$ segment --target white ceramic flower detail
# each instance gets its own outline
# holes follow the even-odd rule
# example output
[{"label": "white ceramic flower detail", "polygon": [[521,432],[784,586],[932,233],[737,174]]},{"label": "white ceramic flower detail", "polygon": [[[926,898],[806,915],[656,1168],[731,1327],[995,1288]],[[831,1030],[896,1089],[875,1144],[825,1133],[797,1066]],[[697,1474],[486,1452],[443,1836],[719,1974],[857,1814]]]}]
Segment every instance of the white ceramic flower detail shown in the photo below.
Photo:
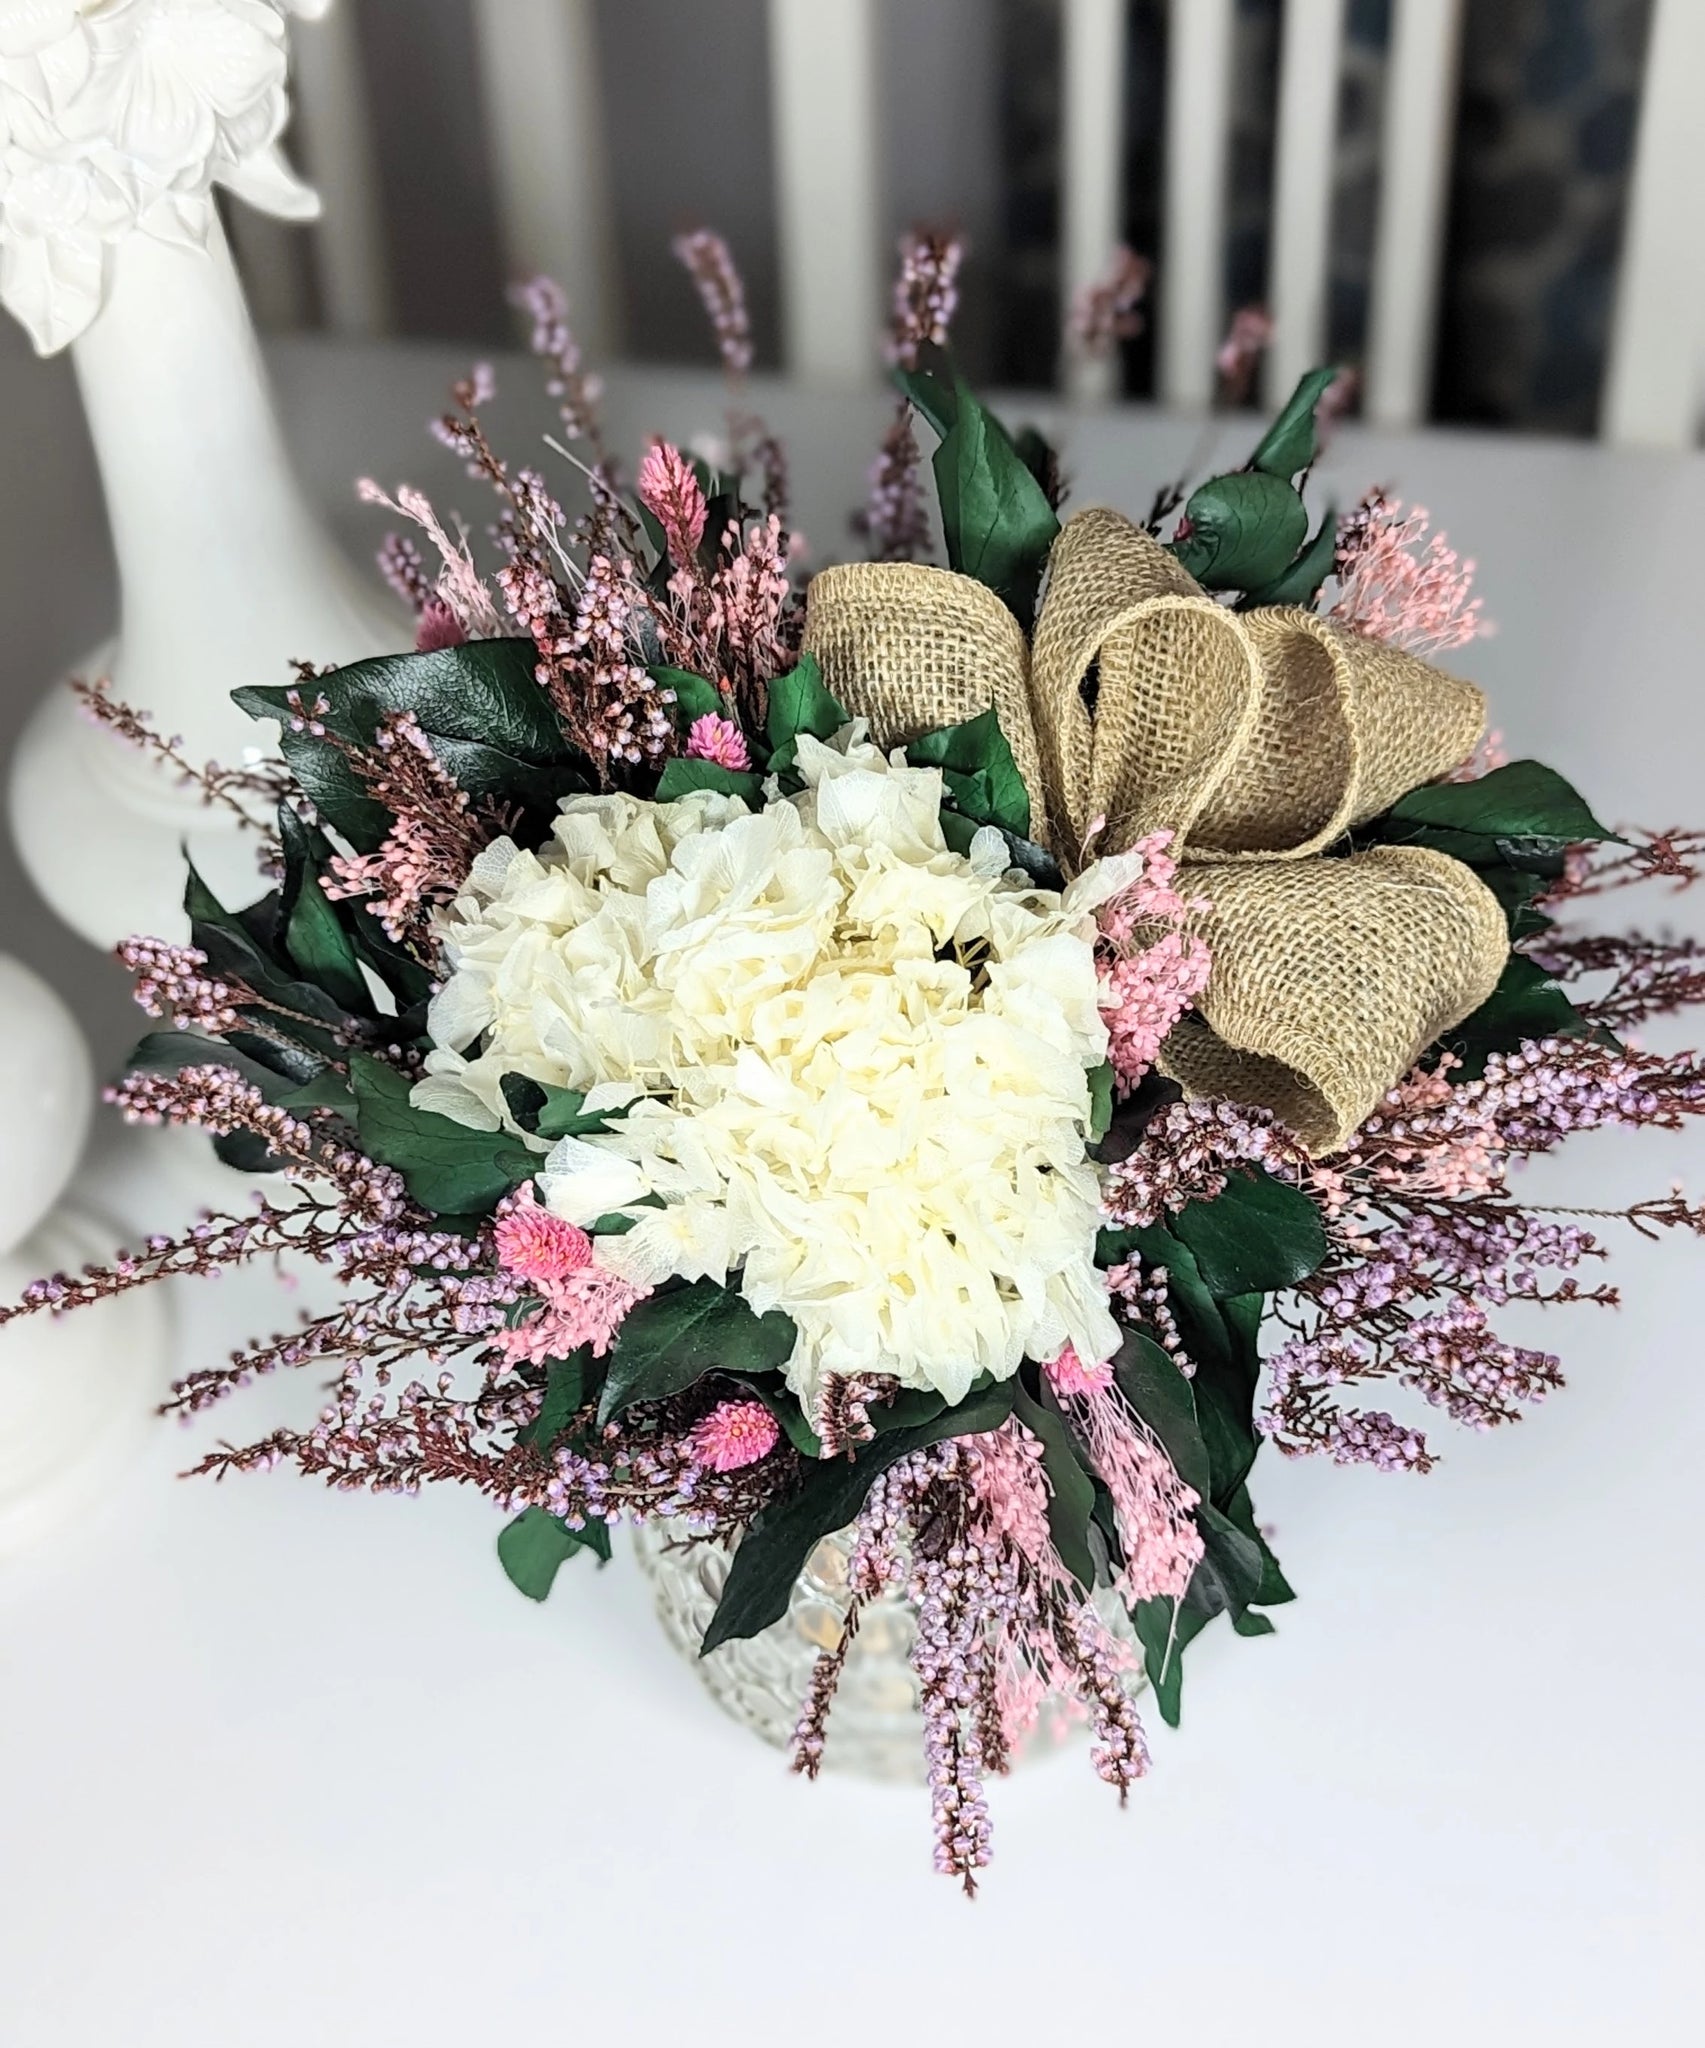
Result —
[{"label": "white ceramic flower detail", "polygon": [[112,246],[133,232],[190,245],[204,244],[212,226],[211,187],[220,182],[253,204],[284,217],[311,218],[319,203],[285,163],[277,143],[288,116],[286,15],[318,16],[329,0],[0,0],[0,301],[27,327],[40,353],[56,351],[83,331],[103,303]]}]

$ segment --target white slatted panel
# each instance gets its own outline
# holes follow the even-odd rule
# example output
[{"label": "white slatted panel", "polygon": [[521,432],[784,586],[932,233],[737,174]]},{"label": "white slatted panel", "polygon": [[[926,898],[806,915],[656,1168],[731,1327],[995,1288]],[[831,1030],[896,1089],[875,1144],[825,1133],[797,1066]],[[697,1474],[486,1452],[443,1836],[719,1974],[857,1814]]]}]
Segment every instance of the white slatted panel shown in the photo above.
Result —
[{"label": "white slatted panel", "polygon": [[508,269],[514,278],[543,271],[559,281],[568,294],[575,332],[589,355],[602,358],[619,346],[618,278],[604,143],[592,0],[472,0],[486,110],[486,129],[494,165]]},{"label": "white slatted panel", "polygon": [[1431,379],[1461,24],[1461,0],[1395,0],[1385,93],[1380,197],[1376,229],[1366,377],[1366,407],[1369,417],[1384,425],[1405,427],[1418,423],[1425,413]]},{"label": "white slatted panel", "polygon": [[1288,0],[1284,10],[1277,118],[1276,169],[1269,303],[1275,329],[1265,364],[1265,393],[1269,406],[1280,405],[1306,371],[1324,361],[1327,323],[1327,294],[1339,82],[1346,0]]},{"label": "white slatted panel", "polygon": [[320,19],[299,24],[293,37],[294,91],[303,170],[320,192],[325,211],[313,231],[313,261],[325,325],[338,334],[373,336],[388,331],[390,312],[382,212],[353,6],[347,0]]},{"label": "white slatted panel", "polygon": [[1212,401],[1215,379],[1214,355],[1222,336],[1225,308],[1224,279],[1226,193],[1229,159],[1233,0],[1173,0],[1170,10],[1165,168],[1165,202],[1160,301],[1159,364],[1161,397],[1173,405],[1204,410]]},{"label": "white slatted panel", "polygon": [[1603,436],[1616,445],[1678,448],[1693,444],[1698,424],[1701,343],[1705,330],[1705,190],[1698,159],[1705,122],[1705,4],[1700,0],[1656,0],[1652,19],[1602,418]]},{"label": "white slatted panel", "polygon": [[854,386],[872,381],[876,373],[882,302],[880,128],[876,83],[876,0],[769,0],[769,61],[785,357],[789,373],[821,385]]},{"label": "white slatted panel", "polygon": [[[1064,224],[1061,277],[1067,314],[1075,294],[1104,275],[1121,237],[1127,22],[1125,0],[1063,0],[1064,61],[1063,150]],[[1068,357],[1067,376],[1072,393],[1079,398],[1105,401],[1116,394],[1119,364],[1116,357],[1102,362]]]}]

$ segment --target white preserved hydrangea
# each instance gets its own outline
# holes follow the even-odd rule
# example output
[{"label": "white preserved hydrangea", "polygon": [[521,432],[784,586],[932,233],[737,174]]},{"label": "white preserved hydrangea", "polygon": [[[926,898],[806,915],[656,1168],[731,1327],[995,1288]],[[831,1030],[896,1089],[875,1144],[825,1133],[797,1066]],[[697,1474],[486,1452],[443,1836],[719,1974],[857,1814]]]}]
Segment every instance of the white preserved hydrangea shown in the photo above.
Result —
[{"label": "white preserved hydrangea", "polygon": [[1094,1264],[1100,1184],[1087,1152],[1091,1071],[1107,1058],[1093,950],[1093,908],[1125,883],[1125,861],[1104,861],[1059,896],[1010,869],[999,833],[979,832],[966,858],[942,839],[939,773],[886,758],[854,724],[829,745],[801,737],[802,793],[752,813],[738,798],[706,791],[660,805],[612,794],[565,801],[550,844],[536,856],[501,840],[481,857],[444,925],[451,976],[431,1009],[432,1053],[416,1103],[481,1128],[513,1127],[500,1085],[508,1072],[588,1093],[588,1107],[630,1105],[607,1133],[560,1142],[541,1164],[541,1187],[553,1211],[583,1225],[620,1210],[634,1226],[599,1242],[602,1261],[638,1284],[704,1277],[739,1288],[754,1311],[783,1310],[799,1329],[789,1382],[810,1410],[826,1374],[881,1373],[959,1401],[979,1374],[1012,1375],[1023,1357],[1052,1358],[1069,1342],[1086,1361],[1111,1355],[1118,1338]]}]

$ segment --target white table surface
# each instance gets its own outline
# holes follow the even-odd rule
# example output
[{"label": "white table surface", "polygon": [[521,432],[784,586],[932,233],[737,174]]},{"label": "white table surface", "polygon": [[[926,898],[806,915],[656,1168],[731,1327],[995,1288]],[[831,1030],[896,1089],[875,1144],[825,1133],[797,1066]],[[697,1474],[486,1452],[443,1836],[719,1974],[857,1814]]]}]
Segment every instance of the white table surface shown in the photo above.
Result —
[{"label": "white table surface", "polygon": [[[0,1569],[0,2041],[12,2048],[434,2043],[1131,2040],[1335,2044],[1694,2042],[1705,1779],[1699,1744],[1703,1256],[1692,1242],[1617,1258],[1629,1309],[1556,1319],[1572,1385],[1520,1428],[1483,1440],[1436,1429],[1447,1461],[1425,1481],[1262,1461],[1256,1499],[1300,1598],[1263,1642],[1212,1631],[1190,1652],[1182,1733],[1152,1730],[1156,1769],[1123,1816],[1077,1752],[1045,1759],[993,1789],[997,1858],[974,1908],[930,1872],[923,1794],[832,1779],[809,1787],[710,1706],[654,1627],[632,1562],[566,1571],[543,1609],[512,1594],[494,1561],[492,1510],[450,1493],[408,1503],[332,1496],[284,1473],[221,1486],[173,1483],[198,1440],[163,1426],[98,1511]],[[1705,553],[1705,462],[1491,438],[1344,434],[1329,465],[1343,501],[1376,478],[1431,506],[1481,567],[1500,635],[1469,652],[1507,736],[1586,782],[1603,815],[1664,824],[1705,816],[1695,597]],[[21,371],[0,457],[0,596],[9,727],[56,665],[99,636],[109,592],[96,506],[63,378]],[[279,353],[280,387],[305,472],[328,502],[355,471],[409,476],[484,510],[416,431],[451,363],[444,353],[300,346]],[[779,396],[772,412],[793,434],[806,529],[832,551],[880,406]],[[1084,494],[1140,509],[1195,439],[1180,421],[1079,421],[1068,440]],[[1603,1203],[1705,1172],[1705,1143],[1604,1135],[1534,1180],[1563,1201]],[[5,871],[1,936],[71,994],[107,1054],[130,1028],[109,971],[54,928]],[[293,1308],[276,1279],[260,1274],[182,1292],[179,1359],[204,1363]],[[619,379],[612,412],[624,438],[707,423],[714,386],[650,373]],[[106,1139],[87,1184],[139,1219],[150,1214],[137,1160]],[[219,1429],[252,1434],[314,1390],[273,1386],[219,1417]]]}]

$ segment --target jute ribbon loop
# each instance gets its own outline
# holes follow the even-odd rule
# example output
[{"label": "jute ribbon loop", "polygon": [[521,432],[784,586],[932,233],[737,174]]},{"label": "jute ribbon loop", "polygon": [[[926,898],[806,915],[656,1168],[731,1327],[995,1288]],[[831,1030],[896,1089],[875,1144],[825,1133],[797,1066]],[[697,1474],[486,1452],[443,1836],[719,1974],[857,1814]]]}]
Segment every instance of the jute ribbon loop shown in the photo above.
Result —
[{"label": "jute ribbon loop", "polygon": [[821,572],[809,587],[805,638],[834,694],[888,746],[994,708],[1031,797],[1032,833],[1070,870],[1164,828],[1191,869],[1187,886],[1214,906],[1198,922],[1214,963],[1198,1012],[1169,1037],[1161,1064],[1191,1091],[1268,1106],[1317,1152],[1338,1149],[1422,1050],[1487,999],[1508,955],[1505,920],[1493,896],[1463,863],[1427,851],[1383,848],[1329,861],[1312,857],[1413,788],[1446,774],[1470,755],[1485,721],[1481,692],[1420,660],[1289,606],[1236,613],[1210,599],[1158,542],[1115,511],[1089,510],[1071,519],[1054,544],[1032,647],[1003,603],[981,583],[951,572],[908,564],[852,564]]}]

